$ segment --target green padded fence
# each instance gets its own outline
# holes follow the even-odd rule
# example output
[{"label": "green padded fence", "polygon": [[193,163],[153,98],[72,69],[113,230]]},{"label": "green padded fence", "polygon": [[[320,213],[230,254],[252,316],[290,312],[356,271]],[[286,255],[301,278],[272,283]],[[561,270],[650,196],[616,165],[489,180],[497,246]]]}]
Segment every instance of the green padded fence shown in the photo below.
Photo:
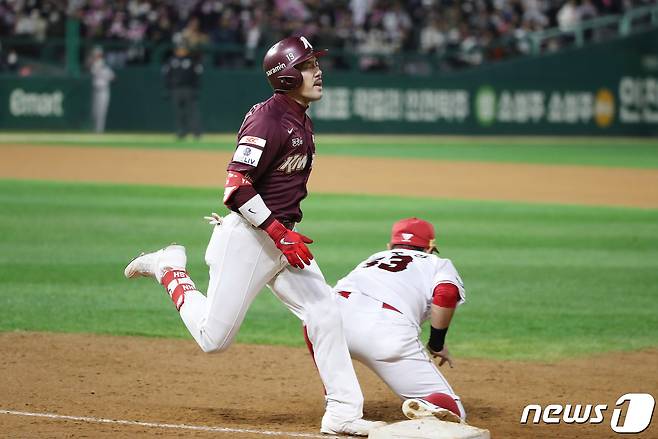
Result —
[{"label": "green padded fence", "polygon": [[[311,112],[318,132],[355,133],[518,134],[569,135],[658,135],[658,29],[611,41],[566,50],[553,54],[515,59],[466,70],[419,77],[379,74],[325,72],[325,97],[312,107]],[[4,79],[0,81],[0,129],[59,129],[78,130],[90,127],[90,81],[87,76],[77,79]],[[120,70],[113,85],[107,127],[111,131],[174,131],[172,110],[159,71],[148,66]],[[267,98],[271,92],[262,74],[256,71],[225,71],[208,69],[203,78],[200,100],[204,129],[208,131],[236,132],[251,105]]]},{"label": "green padded fence", "polygon": [[62,77],[37,78],[33,77],[21,78],[17,77],[0,77],[0,130],[86,130],[90,127],[91,85],[89,79],[78,79]]}]

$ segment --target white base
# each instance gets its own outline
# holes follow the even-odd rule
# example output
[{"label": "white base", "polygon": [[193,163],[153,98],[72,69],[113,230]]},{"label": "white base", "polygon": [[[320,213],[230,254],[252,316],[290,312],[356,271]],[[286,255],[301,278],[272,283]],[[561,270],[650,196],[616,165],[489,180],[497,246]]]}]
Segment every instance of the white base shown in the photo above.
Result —
[{"label": "white base", "polygon": [[465,424],[461,424],[446,422],[433,418],[422,418],[424,419],[409,420],[386,425],[375,429],[371,431],[368,437],[371,439],[475,439],[490,439],[490,435],[489,431]]}]

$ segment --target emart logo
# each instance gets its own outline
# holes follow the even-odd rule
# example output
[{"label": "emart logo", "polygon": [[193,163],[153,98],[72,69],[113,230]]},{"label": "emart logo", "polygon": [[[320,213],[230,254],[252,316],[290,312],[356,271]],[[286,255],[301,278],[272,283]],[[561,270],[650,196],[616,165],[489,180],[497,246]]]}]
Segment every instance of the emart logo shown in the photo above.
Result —
[{"label": "emart logo", "polygon": [[[605,419],[605,414],[608,408],[607,404],[599,404],[595,405],[589,404],[583,405],[579,404],[573,405],[550,404],[543,408],[537,404],[530,404],[524,408],[520,420],[520,424],[538,424],[542,422],[546,424],[558,424],[562,422],[566,424],[601,424]],[[620,397],[616,402],[610,421],[610,428],[617,433],[640,433],[650,426],[655,406],[655,401],[652,395],[645,393],[628,393]],[[533,417],[529,418],[532,411]]]}]

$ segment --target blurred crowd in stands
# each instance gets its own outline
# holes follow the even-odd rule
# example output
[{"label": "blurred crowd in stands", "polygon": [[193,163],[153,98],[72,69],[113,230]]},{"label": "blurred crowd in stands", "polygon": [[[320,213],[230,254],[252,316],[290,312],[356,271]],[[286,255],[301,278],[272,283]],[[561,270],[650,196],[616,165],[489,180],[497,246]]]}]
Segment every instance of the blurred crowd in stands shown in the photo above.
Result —
[{"label": "blurred crowd in stands", "polygon": [[[204,60],[220,66],[240,66],[259,65],[258,58],[270,44],[288,35],[304,35],[317,47],[334,49],[329,61],[334,68],[357,68],[363,70],[392,70],[396,54],[405,54],[412,57],[437,60],[441,68],[453,69],[529,52],[527,34],[556,26],[567,32],[583,21],[605,15],[622,13],[630,8],[658,3],[651,0],[315,0],[0,0],[0,56],[0,69],[11,69],[20,53],[12,52],[12,38],[26,37],[42,43],[53,38],[65,38],[67,16],[78,17],[83,43],[105,45],[111,66],[118,67],[128,64],[142,64],[151,62],[156,46],[185,45],[193,51],[210,55]],[[424,73],[423,63],[404,62],[411,73]],[[557,49],[568,40],[555,40],[549,49]],[[107,48],[108,43],[119,49]]]}]

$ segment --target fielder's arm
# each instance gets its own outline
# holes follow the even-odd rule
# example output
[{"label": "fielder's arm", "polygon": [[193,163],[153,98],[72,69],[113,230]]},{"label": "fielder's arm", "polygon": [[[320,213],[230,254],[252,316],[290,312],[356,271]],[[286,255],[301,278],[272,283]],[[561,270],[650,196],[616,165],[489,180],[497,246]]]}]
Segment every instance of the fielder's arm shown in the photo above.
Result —
[{"label": "fielder's arm", "polygon": [[448,329],[453,317],[457,304],[460,299],[459,289],[454,285],[450,283],[440,283],[434,290],[433,302],[431,306],[431,318],[430,316],[431,327],[430,338],[427,347],[431,354],[435,357],[441,358],[438,366],[442,366],[446,362],[453,368],[452,360],[445,344],[445,339]]}]

